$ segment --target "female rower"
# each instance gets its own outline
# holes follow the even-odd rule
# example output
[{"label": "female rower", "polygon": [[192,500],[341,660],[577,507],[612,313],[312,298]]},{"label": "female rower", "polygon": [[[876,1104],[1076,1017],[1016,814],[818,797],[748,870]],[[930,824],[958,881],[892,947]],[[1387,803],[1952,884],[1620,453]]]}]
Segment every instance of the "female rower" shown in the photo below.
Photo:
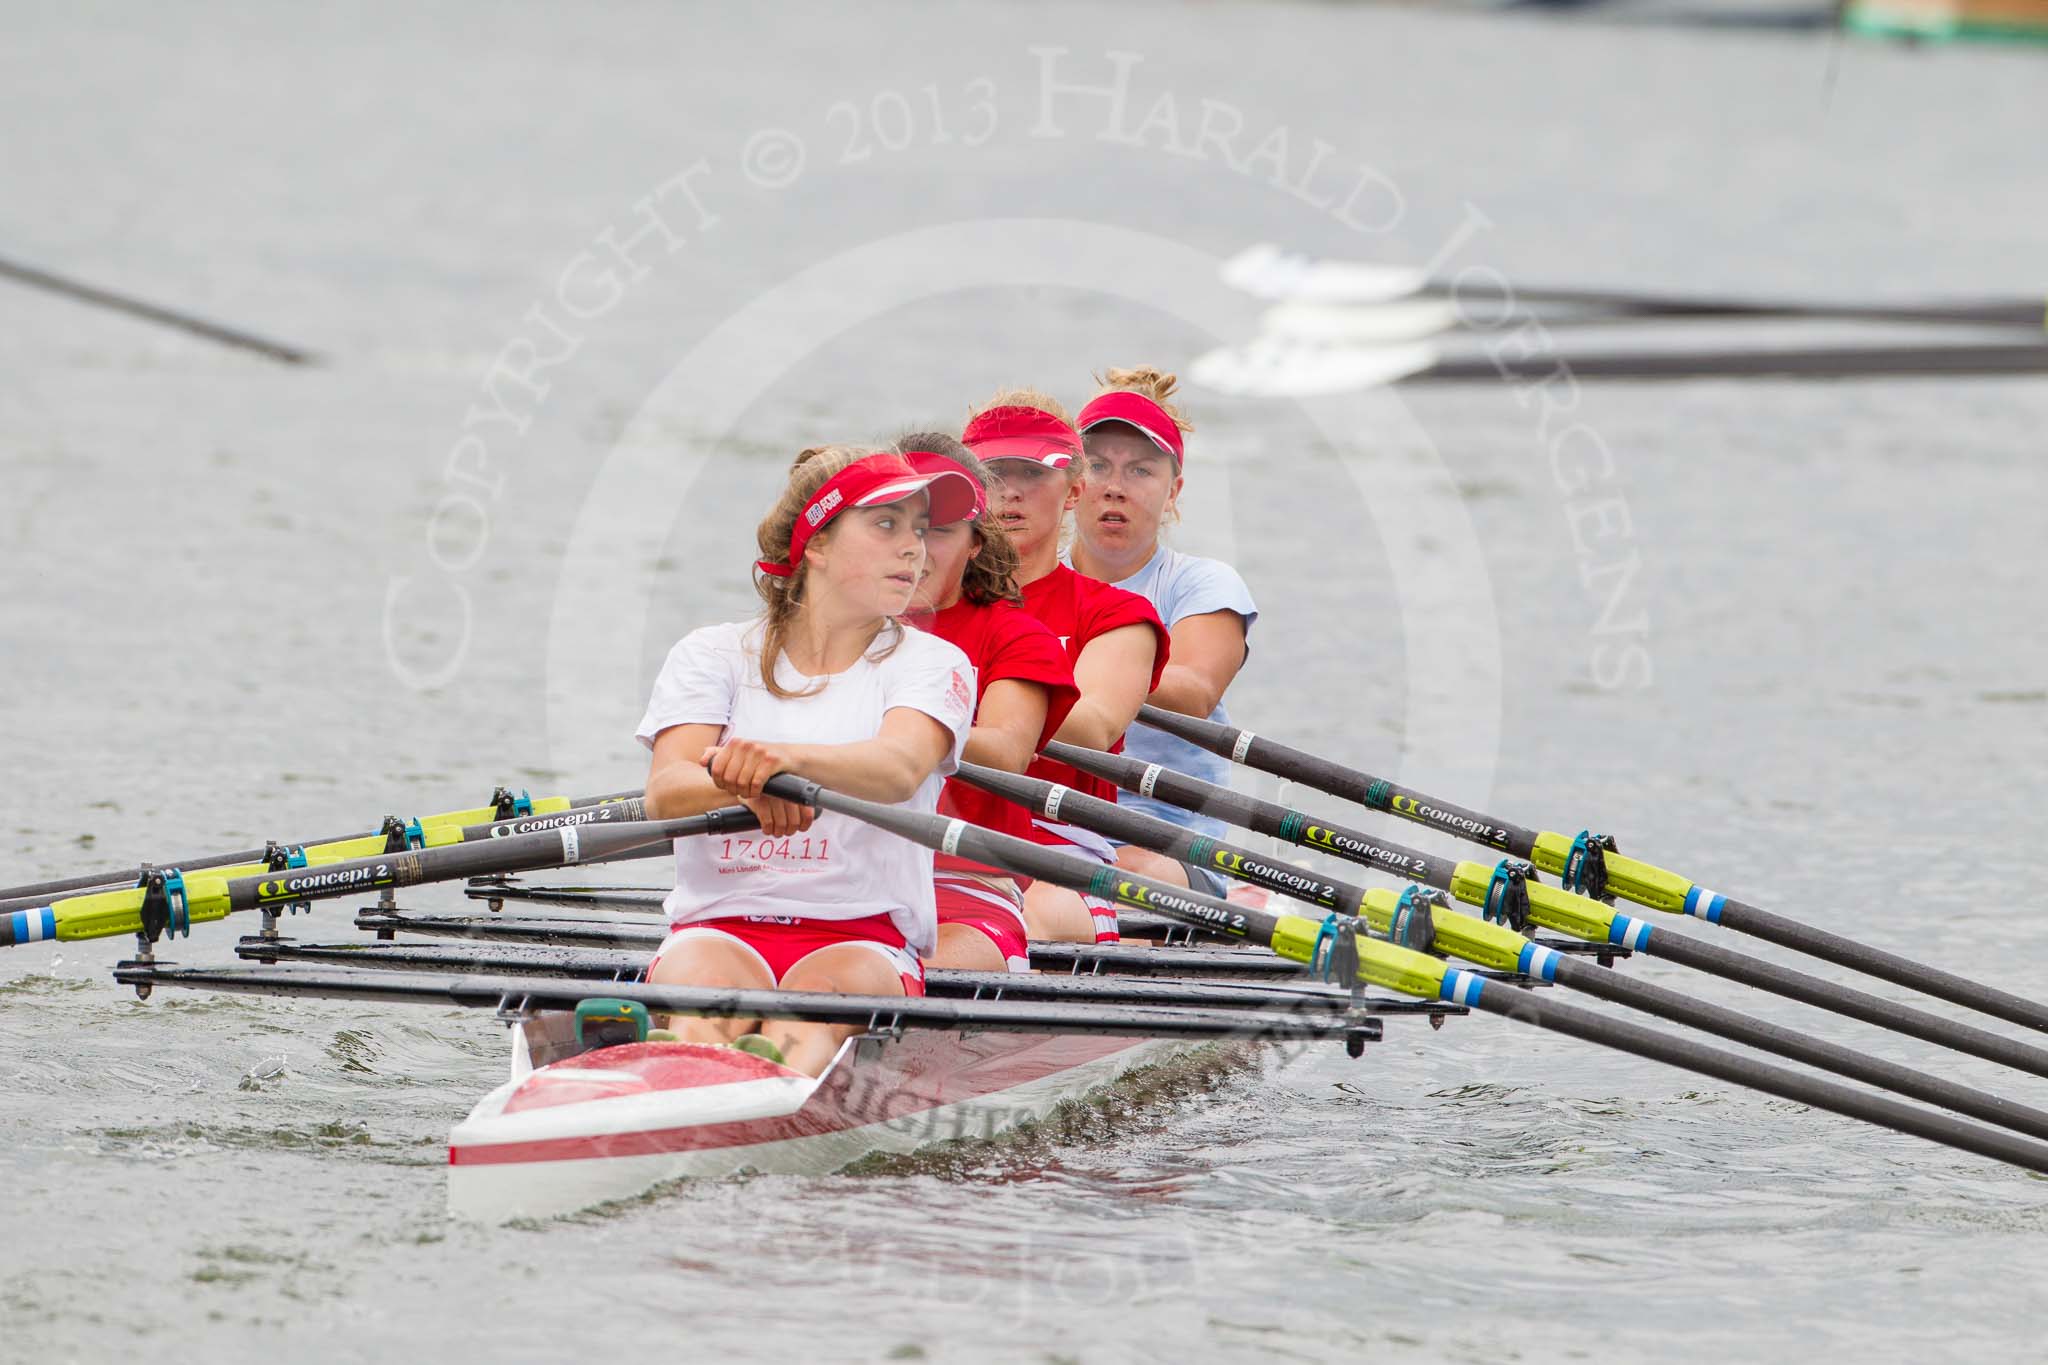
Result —
[{"label": "female rower", "polygon": [[[1016,550],[984,503],[974,520],[932,527],[926,537],[926,570],[908,620],[962,648],[976,671],[978,691],[974,720],[963,753],[968,762],[1022,774],[1063,722],[1079,696],[1065,649],[1049,629],[1020,607]],[[1019,883],[1000,870],[941,852],[934,861],[939,945],[927,965],[980,971],[1029,970],[1028,930]],[[948,779],[940,797],[940,811],[1023,839],[1034,837],[1026,809],[956,779]],[[980,461],[954,437],[936,431],[904,435],[895,447],[922,474],[963,468],[984,491],[989,479]]]},{"label": "female rower", "polygon": [[[650,818],[673,819],[741,801],[760,817],[760,835],[677,840],[676,885],[665,902],[672,928],[647,976],[655,984],[913,995],[924,991],[920,957],[935,940],[931,853],[888,833],[764,794],[763,785],[775,773],[791,772],[855,796],[931,813],[968,731],[974,696],[973,670],[957,646],[900,624],[923,568],[925,528],[972,516],[977,490],[962,472],[917,473],[898,455],[829,447],[799,454],[782,495],[759,527],[756,586],[766,608],[757,620],[701,627],[670,650],[637,733],[653,754],[646,796]],[[853,1027],[778,1021],[676,1018],[671,1025],[684,1040],[720,1044],[759,1030],[742,1045],[819,1075]]]},{"label": "female rower", "polygon": [[[1065,644],[1080,695],[1053,738],[1093,749],[1121,751],[1125,731],[1166,667],[1169,639],[1156,611],[1146,599],[1081,574],[1059,560],[1061,522],[1079,497],[1077,460],[1082,440],[1056,401],[1034,390],[1004,391],[970,418],[962,439],[985,464],[995,480],[995,517],[1017,547],[1023,606]],[[1114,904],[1037,881],[1026,892],[1025,913],[1034,939],[1111,942],[1119,936]],[[1031,827],[1038,842],[1063,847],[1106,862],[1115,859],[1115,846],[1089,831],[1036,819]],[[1027,770],[1030,775],[1115,801],[1115,786],[1041,757]]]},{"label": "female rower", "polygon": [[[1241,575],[1221,561],[1185,554],[1161,543],[1162,527],[1178,520],[1177,500],[1184,485],[1184,434],[1192,429],[1172,399],[1177,377],[1149,367],[1111,370],[1098,378],[1102,390],[1082,409],[1078,423],[1085,448],[1070,562],[1082,573],[1141,595],[1153,604],[1171,632],[1171,659],[1147,700],[1155,707],[1228,724],[1222,697],[1248,657],[1248,634],[1258,610]],[[1127,736],[1128,755],[1227,786],[1230,765],[1221,757],[1140,723]],[[1117,862],[1131,870],[1223,896],[1228,885],[1216,874],[1131,845],[1121,847]],[[1221,822],[1143,797],[1127,795],[1120,799],[1142,811],[1218,837],[1228,833]]]}]

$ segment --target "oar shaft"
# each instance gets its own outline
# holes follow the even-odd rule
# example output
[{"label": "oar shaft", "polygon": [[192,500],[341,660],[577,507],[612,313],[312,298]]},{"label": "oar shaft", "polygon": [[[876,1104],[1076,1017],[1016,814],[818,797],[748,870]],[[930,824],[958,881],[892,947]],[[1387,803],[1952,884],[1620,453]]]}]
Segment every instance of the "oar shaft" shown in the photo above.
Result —
[{"label": "oar shaft", "polygon": [[1555,981],[1562,985],[1745,1045],[2048,1141],[2048,1112],[1761,1020],[1574,959],[1562,958],[1557,963]]},{"label": "oar shaft", "polygon": [[2048,1050],[1773,964],[1760,961],[1687,936],[1660,931],[1644,935],[1639,949],[1645,953],[1903,1034],[2048,1078]]},{"label": "oar shaft", "polygon": [[114,972],[116,982],[139,987],[173,986],[236,993],[449,1005],[496,1009],[508,1006],[566,1010],[593,993],[636,1001],[655,1013],[717,1018],[769,1018],[885,1029],[899,1027],[1190,1039],[1378,1039],[1380,1024],[1369,1016],[1332,1013],[1268,1013],[1155,1005],[857,995],[821,992],[693,987],[625,982],[592,983],[541,976],[358,970],[328,972],[256,967],[198,968],[124,961]]},{"label": "oar shaft", "polygon": [[1766,318],[2041,327],[2048,318],[2048,299],[1869,302],[1833,300],[1784,301],[1675,295],[1596,288],[1509,285],[1492,289],[1468,283],[1432,282],[1427,291],[1467,300],[1518,300],[1535,303],[1575,306],[1643,317]]},{"label": "oar shaft", "polygon": [[[1610,854],[1609,893],[1665,912],[1690,914],[2012,1023],[2048,1031],[2048,1006],[1986,982],[1927,965],[1751,906],[1700,886],[1686,878],[1633,858]],[[1518,857],[1528,858],[1547,871],[1558,872],[1572,841],[1557,833],[1535,831],[1468,810],[1249,732],[1145,706],[1139,720],[1231,760]]]},{"label": "oar shaft", "polygon": [[1563,370],[1579,380],[1632,380],[1655,381],[1716,377],[1799,377],[1812,378],[2021,375],[2048,372],[2048,344],[2030,343],[1838,347],[1790,349],[1641,350],[1544,355],[1523,367],[1502,364],[1490,357],[1443,359],[1404,378],[1404,382],[1452,383],[1530,379]]},{"label": "oar shaft", "polygon": [[[1139,973],[985,972],[932,967],[926,973],[927,994],[933,997],[1165,1005],[1181,1008],[1283,1010],[1314,1014],[1352,1015],[1359,1011],[1408,1014],[1465,1013],[1461,1007],[1382,997],[1354,998],[1347,990],[1297,979],[1221,981]],[[279,961],[315,963],[381,970],[508,973],[596,981],[639,980],[651,958],[650,951],[541,947],[509,944],[433,945],[374,943],[313,944],[246,937],[236,946],[239,958],[269,965]]]},{"label": "oar shaft", "polygon": [[[1576,960],[1542,954],[1510,929],[1440,906],[1435,909],[1436,950],[1486,966],[1548,972],[1556,983],[1745,1045],[2048,1140],[2048,1113],[1712,1004]],[[1382,931],[1391,920],[1391,893],[1374,893],[1180,828],[1165,821],[1039,780],[963,764],[959,777],[1044,815],[1267,887],[1323,908],[1364,916]],[[1651,934],[1652,952],[1669,937]],[[1171,801],[1156,781],[1150,784],[1154,794]],[[1793,982],[1826,985],[1790,973]],[[1970,1029],[1980,1042],[1991,1037]]]},{"label": "oar shaft", "polygon": [[[1567,305],[1629,316],[1672,317],[1744,317],[2041,327],[2048,324],[2048,300],[2039,295],[1952,299],[1770,299],[1739,295],[1675,294],[1662,291],[1491,280],[1474,275],[1434,278],[1417,269],[1355,262],[1317,260],[1261,244],[1232,257],[1221,271],[1225,282],[1284,307],[1310,307],[1334,310],[1429,304]],[[1487,310],[1498,323],[1501,308]]]},{"label": "oar shaft", "polygon": [[1055,742],[1045,745],[1044,756],[1107,780],[1129,791],[1212,816],[1233,825],[1439,889],[1451,889],[1457,864],[1365,833],[1152,764],[1145,764],[1127,757]]},{"label": "oar shaft", "polygon": [[1963,976],[1812,927],[1731,898],[1720,897],[1716,920],[1722,926],[1999,1018],[2040,1030],[2048,1030],[2048,1006],[2022,997],[1984,981]]},{"label": "oar shaft", "polygon": [[[233,878],[200,873],[183,881],[186,913],[191,924],[219,920],[231,913],[430,882],[603,861],[682,838],[758,827],[756,816],[741,806],[675,820],[582,824],[565,815],[534,817],[554,828]],[[49,906],[0,915],[0,948],[56,939],[72,941],[143,932],[144,889],[126,888],[62,899]]]},{"label": "oar shaft", "polygon": [[[45,904],[55,897],[86,890],[135,884],[146,870],[139,866],[116,871],[95,873],[0,889],[0,913]],[[188,873],[242,864],[260,864],[268,849],[259,848],[179,860],[168,859],[151,864],[154,868],[174,868]],[[625,801],[642,795],[638,790],[577,798],[540,798],[531,802],[535,809],[541,813]],[[449,825],[472,826],[485,824],[498,817],[492,807],[477,807],[421,817],[418,823],[425,829]],[[317,852],[322,845],[351,843],[376,837],[374,830],[298,841],[293,845]]]},{"label": "oar shaft", "polygon": [[[1743,1057],[1552,1002],[1537,1002],[1534,992],[1502,986],[1418,952],[1360,936],[1355,939],[1358,979],[1411,995],[1455,1001],[1883,1126],[2048,1174],[2048,1146]],[[1320,941],[1311,921],[1236,905],[1112,868],[1096,868],[1073,856],[953,820],[850,798],[788,773],[769,779],[768,794],[848,815],[930,848],[1197,923],[1212,924],[1229,935],[1267,944],[1283,956],[1307,959]]]},{"label": "oar shaft", "polygon": [[849,797],[786,773],[769,779],[766,792],[804,804],[848,814],[940,852],[954,854],[1116,902],[1155,911],[1227,938],[1263,943],[1279,928],[1281,916],[1123,871],[1112,864],[1094,864],[1075,855],[983,829],[959,820],[950,820]]},{"label": "oar shaft", "polygon": [[1094,832],[1206,868],[1235,879],[1267,888],[1317,907],[1347,915],[1360,915],[1365,891],[1300,866],[1260,856],[1254,851],[1193,833],[1175,825],[1059,785],[969,763],[961,763],[956,777],[1053,820],[1064,820]]},{"label": "oar shaft", "polygon": [[1534,992],[1488,988],[1466,1003],[1483,1010],[1847,1117],[1864,1121],[2040,1173],[2048,1173],[2048,1146],[2016,1134],[1989,1128],[1707,1046],[1687,1038],[1659,1032],[1543,998]]},{"label": "oar shaft", "polygon": [[1420,793],[1396,783],[1366,774],[1258,734],[1146,705],[1142,707],[1137,720],[1243,765],[1312,786],[1327,793],[1517,857],[1531,856],[1537,832]]},{"label": "oar shaft", "polygon": [[37,268],[0,260],[0,276],[49,292],[167,326],[229,346],[247,350],[287,364],[300,365],[318,360],[316,354],[184,313],[68,279]]}]

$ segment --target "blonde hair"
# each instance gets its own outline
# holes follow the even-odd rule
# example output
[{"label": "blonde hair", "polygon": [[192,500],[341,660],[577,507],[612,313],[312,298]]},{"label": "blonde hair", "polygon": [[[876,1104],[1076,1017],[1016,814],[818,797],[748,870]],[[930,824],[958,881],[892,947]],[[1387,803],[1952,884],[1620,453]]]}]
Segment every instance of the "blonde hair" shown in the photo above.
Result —
[{"label": "blonde hair", "polygon": [[960,466],[984,488],[985,508],[972,527],[980,543],[965,565],[961,582],[962,598],[975,606],[987,606],[1001,600],[1020,605],[1023,597],[1014,577],[1021,564],[1019,553],[985,498],[991,481],[985,466],[964,443],[947,433],[932,431],[907,433],[894,442],[893,449],[899,453],[923,452],[941,456]]},{"label": "blonde hair", "polygon": [[[795,457],[783,492],[757,527],[757,543],[761,560],[783,564],[788,560],[794,527],[805,506],[831,478],[873,451],[843,444],[806,448]],[[785,651],[789,635],[804,605],[808,574],[807,563],[799,562],[788,577],[773,576],[756,569],[754,577],[756,591],[763,601],[763,638],[758,661],[763,684],[773,696],[788,698],[812,695],[823,686],[816,682],[798,692],[784,687],[777,679],[777,663]],[[830,525],[812,537],[810,544],[823,544],[833,529]],[[900,638],[900,627],[893,636],[879,657],[886,657]]]},{"label": "blonde hair", "polygon": [[970,414],[969,421],[985,412],[1002,407],[1030,407],[1049,414],[1072,426],[1073,418],[1056,399],[1041,391],[1028,387],[1019,386],[1001,389],[987,402],[974,409]]},{"label": "blonde hair", "polygon": [[1131,368],[1111,368],[1094,376],[1099,387],[1096,397],[1112,392],[1125,391],[1138,393],[1158,405],[1184,434],[1194,429],[1177,404],[1170,401],[1177,388],[1177,376],[1149,366]]}]

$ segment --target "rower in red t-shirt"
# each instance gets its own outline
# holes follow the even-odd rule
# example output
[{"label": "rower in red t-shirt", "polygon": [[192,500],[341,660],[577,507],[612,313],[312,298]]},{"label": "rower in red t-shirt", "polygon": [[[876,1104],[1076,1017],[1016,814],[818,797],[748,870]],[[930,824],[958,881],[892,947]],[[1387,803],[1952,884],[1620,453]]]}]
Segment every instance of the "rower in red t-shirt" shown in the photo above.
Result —
[{"label": "rower in red t-shirt", "polygon": [[[1146,599],[1078,573],[1058,561],[1061,521],[1078,499],[1080,437],[1055,399],[1030,389],[1006,390],[971,417],[963,437],[997,482],[993,503],[996,519],[1017,547],[1024,608],[1046,625],[1066,647],[1080,696],[1053,737],[1067,743],[1116,753],[1146,697],[1157,687],[1168,659],[1169,636],[1155,609]],[[1119,936],[1114,904],[1038,881],[1026,893],[1024,911],[1033,939],[1112,942]],[[1076,827],[1033,819],[1032,838],[1102,862],[1114,862],[1116,849],[1104,838]],[[1117,799],[1115,786],[1040,757],[1026,772],[1107,800]]]},{"label": "rower in red t-shirt", "polygon": [[[982,766],[1023,773],[1062,724],[1079,696],[1067,654],[1052,632],[1019,605],[1016,550],[988,512],[985,496],[973,518],[929,529],[925,567],[907,621],[961,648],[977,671],[976,709],[963,757]],[[1021,885],[1006,872],[941,852],[934,867],[939,939],[927,965],[970,970],[1029,971],[1028,936]],[[1021,806],[951,778],[941,793],[938,811],[1016,837],[1034,838],[1030,813]],[[919,473],[936,475],[965,470],[984,490],[990,479],[980,461],[953,436],[934,432],[905,435],[894,446]]]}]

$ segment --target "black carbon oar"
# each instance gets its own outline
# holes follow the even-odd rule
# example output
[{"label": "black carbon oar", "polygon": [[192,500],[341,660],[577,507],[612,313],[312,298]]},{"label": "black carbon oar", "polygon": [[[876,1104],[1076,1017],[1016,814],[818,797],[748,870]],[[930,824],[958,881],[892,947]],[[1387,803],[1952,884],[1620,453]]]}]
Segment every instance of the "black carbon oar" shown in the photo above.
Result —
[{"label": "black carbon oar", "polygon": [[[690,987],[607,981],[604,996],[640,1002],[652,1013],[714,1018],[766,1018],[889,1030],[904,1028],[1222,1040],[1340,1040],[1362,1044],[1382,1036],[1379,1021],[1362,1012],[1259,1013],[1237,1010],[1023,1000],[854,995],[824,992]],[[591,984],[561,977],[353,970],[326,971],[248,966],[201,968],[134,960],[117,965],[114,980],[141,990],[169,986],[220,992],[488,1008],[573,1009],[591,994]]]},{"label": "black carbon oar", "polygon": [[2015,1023],[2048,1031],[2048,1007],[1992,985],[1879,949],[1725,896],[1657,866],[1622,855],[1586,831],[1576,839],[1550,831],[1536,831],[1482,815],[1243,730],[1145,706],[1140,721],[1237,762],[1529,861],[1572,882],[1569,867],[1593,895],[1617,896],[1648,908],[1690,915]]},{"label": "black carbon oar", "polygon": [[34,267],[0,259],[0,277],[79,301],[180,330],[228,346],[249,351],[288,365],[314,364],[320,358],[311,351],[262,338],[252,333],[68,279]]},{"label": "black carbon oar", "polygon": [[[615,922],[606,916],[492,915],[438,915],[415,911],[364,909],[357,913],[355,927],[380,934],[399,933],[473,941],[577,947],[638,949],[651,954],[669,933],[664,923]],[[1240,946],[1226,948],[1053,942],[1033,942],[1029,946],[1032,967],[1040,971],[1078,974],[1133,973],[1275,978],[1297,977],[1306,970],[1302,963]]]},{"label": "black carbon oar", "polygon": [[[301,902],[432,882],[661,853],[661,845],[679,838],[757,828],[754,813],[736,806],[671,821],[610,821],[605,806],[523,818],[497,837],[231,878],[208,873],[147,878],[143,886],[88,893],[55,901],[49,906],[0,916],[0,948],[48,940],[73,941],[136,933],[153,943],[162,933],[188,932],[191,924],[219,920],[234,912],[289,906]],[[518,832],[523,824],[539,832]]]},{"label": "black carbon oar", "polygon": [[1217,392],[1242,396],[1307,397],[1360,391],[1397,383],[1546,383],[1562,376],[1577,381],[1676,381],[1705,378],[1756,379],[1840,379],[1864,377],[1937,378],[2048,375],[2048,343],[2032,339],[2023,342],[1796,348],[1651,349],[1597,352],[1543,352],[1529,357],[1443,356],[1435,345],[1422,341],[1375,345],[1328,345],[1268,334],[1243,345],[1217,347],[1197,357],[1187,368],[1192,381]]},{"label": "black carbon oar", "polygon": [[1504,366],[1487,357],[1443,358],[1403,382],[1457,382],[1535,379],[1565,368],[1578,379],[1661,381],[1700,378],[1994,377],[2048,373],[2048,345],[2039,340],[2011,343],[1707,349],[1564,352]]},{"label": "black carbon oar", "polygon": [[851,798],[789,774],[776,775],[766,783],[767,793],[862,820],[920,845],[1124,904],[1211,926],[1231,937],[1268,946],[1281,956],[1314,963],[1347,979],[1424,998],[1444,999],[1801,1103],[2048,1174],[2048,1145],[1680,1038],[1548,1000],[1541,993],[1485,981],[1428,955],[1367,937],[1360,923],[1337,915],[1319,920],[1244,906],[1098,864],[960,821]]},{"label": "black carbon oar", "polygon": [[1589,940],[1611,942],[1906,1035],[2048,1078],[2048,1050],[1668,931],[1662,932],[1599,901],[1529,880],[1506,876],[1507,868],[1438,858],[1209,783],[1127,758],[1056,743],[1045,746],[1045,755],[1126,788],[1263,833],[1451,893],[1468,904],[1486,906],[1497,896],[1526,897],[1529,922]]},{"label": "black carbon oar", "polygon": [[[1428,909],[1432,927],[1427,939],[1434,949],[1488,967],[1522,972],[1739,1043],[2040,1138],[2048,1140],[2048,1113],[1906,1067],[1593,965],[1557,955],[1503,924],[1489,923],[1437,903]],[[1042,815],[1195,864],[1339,914],[1360,916],[1382,933],[1412,923],[1418,904],[1386,890],[1367,890],[1052,783],[963,763],[958,777]]]},{"label": "black carbon oar", "polygon": [[[467,827],[606,804],[635,801],[643,794],[634,790],[582,798],[550,797],[543,798],[515,797],[501,786],[489,805],[424,816],[409,822],[388,816],[383,829],[306,840],[283,846],[309,858],[329,861],[366,856],[380,851],[395,824],[401,841],[411,831],[430,841],[433,831]],[[150,869],[169,868],[191,872],[241,867],[241,871],[216,871],[216,875],[232,877],[265,868],[269,847],[178,860],[174,859],[108,872],[101,872],[0,889],[0,914],[47,903],[52,898],[84,890],[133,885]]]},{"label": "black carbon oar", "polygon": [[[1344,988],[1313,983],[1305,978],[1225,981],[1185,979],[1162,975],[1070,975],[1038,972],[980,971],[928,968],[926,975],[927,994],[935,997],[1164,1005],[1183,1008],[1258,1009],[1343,1014],[1465,1014],[1462,1007],[1402,998],[1372,997],[1356,999]],[[369,970],[497,972],[609,982],[639,980],[650,962],[650,953],[613,949],[553,948],[506,944],[477,945],[373,943],[306,944],[246,937],[236,947],[240,958],[261,962],[311,962]]]},{"label": "black carbon oar", "polygon": [[1737,295],[1677,295],[1657,291],[1516,282],[1483,270],[1434,279],[1413,268],[1341,261],[1319,261],[1266,243],[1244,249],[1222,266],[1222,279],[1250,294],[1282,304],[1334,310],[1375,307],[1421,296],[1506,305],[1521,303],[1565,305],[1601,310],[1620,317],[1677,318],[1697,317],[1868,321],[2041,328],[2048,325],[2048,297],[1929,300],[1838,299],[1771,299]]}]

